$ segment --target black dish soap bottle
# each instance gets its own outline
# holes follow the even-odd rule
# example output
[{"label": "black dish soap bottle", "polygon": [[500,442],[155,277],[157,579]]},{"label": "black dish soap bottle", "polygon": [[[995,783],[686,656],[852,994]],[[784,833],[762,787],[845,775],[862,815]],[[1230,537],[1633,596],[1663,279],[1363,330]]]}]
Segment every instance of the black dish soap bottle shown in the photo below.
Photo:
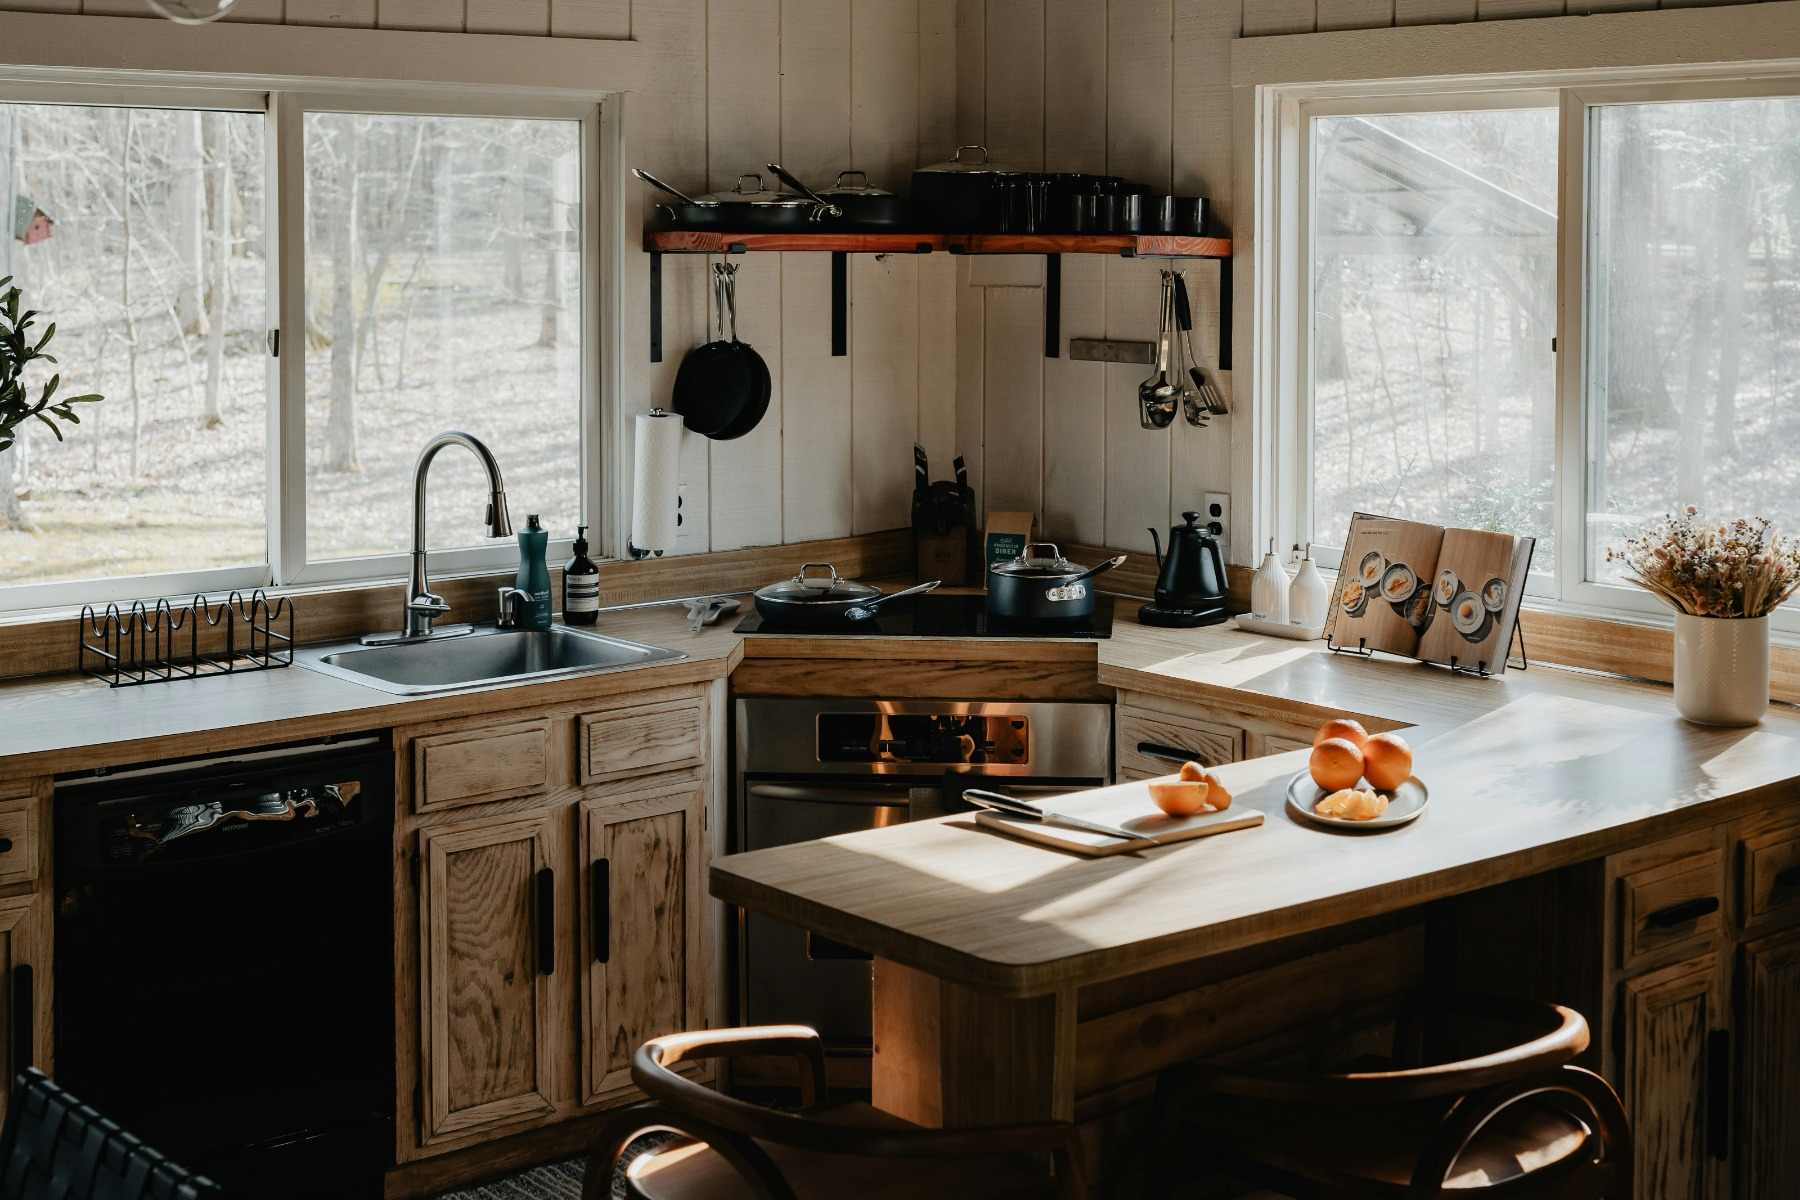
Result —
[{"label": "black dish soap bottle", "polygon": [[562,584],[563,592],[562,610],[565,622],[570,625],[592,625],[597,622],[599,581],[597,565],[588,557],[589,544],[586,538],[586,525],[580,525],[573,547],[573,556],[564,567]]}]

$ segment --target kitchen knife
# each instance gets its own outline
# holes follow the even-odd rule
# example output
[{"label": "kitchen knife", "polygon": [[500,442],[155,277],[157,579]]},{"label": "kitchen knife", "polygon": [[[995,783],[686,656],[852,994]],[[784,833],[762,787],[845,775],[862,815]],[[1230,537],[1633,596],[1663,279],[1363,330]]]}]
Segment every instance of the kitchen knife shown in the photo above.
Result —
[{"label": "kitchen knife", "polygon": [[1048,823],[1101,834],[1128,841],[1147,841],[1152,839],[1120,828],[1048,811],[1024,801],[997,793],[969,788],[962,793],[964,800],[990,810],[1036,822]]},{"label": "kitchen knife", "polygon": [[913,450],[913,454],[915,477],[915,494],[923,494],[929,489],[929,472],[927,455],[922,445],[915,443]]}]

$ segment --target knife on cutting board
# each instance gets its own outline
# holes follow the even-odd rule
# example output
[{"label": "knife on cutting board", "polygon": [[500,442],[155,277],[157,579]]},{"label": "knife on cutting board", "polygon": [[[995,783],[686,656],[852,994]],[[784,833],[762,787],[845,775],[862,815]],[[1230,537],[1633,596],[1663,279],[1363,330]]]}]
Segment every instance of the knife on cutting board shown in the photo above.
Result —
[{"label": "knife on cutting board", "polygon": [[1144,835],[1131,832],[1122,828],[1049,811],[1025,801],[997,793],[968,788],[962,794],[967,801],[990,810],[1030,821],[1054,824],[1134,842],[1152,840]]}]

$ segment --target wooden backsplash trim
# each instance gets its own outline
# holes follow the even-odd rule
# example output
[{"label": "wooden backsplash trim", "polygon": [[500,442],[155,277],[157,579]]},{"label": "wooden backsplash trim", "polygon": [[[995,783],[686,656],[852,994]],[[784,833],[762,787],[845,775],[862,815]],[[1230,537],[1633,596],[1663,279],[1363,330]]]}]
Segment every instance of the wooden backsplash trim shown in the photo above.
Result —
[{"label": "wooden backsplash trim", "polygon": [[[611,561],[600,564],[600,604],[610,606],[702,594],[747,591],[775,581],[806,562],[831,562],[846,578],[870,578],[909,572],[911,565],[910,532],[899,530],[860,536],[723,552],[633,561]],[[303,643],[355,637],[369,631],[397,626],[404,585],[389,581],[320,590],[286,589],[295,602],[295,637]],[[65,612],[0,624],[0,679],[77,671],[77,613]],[[513,582],[512,572],[432,579],[432,588],[452,605],[451,621],[491,620],[497,614],[497,589]],[[552,593],[560,596],[560,569],[552,569]],[[203,648],[218,652],[202,638]]]}]

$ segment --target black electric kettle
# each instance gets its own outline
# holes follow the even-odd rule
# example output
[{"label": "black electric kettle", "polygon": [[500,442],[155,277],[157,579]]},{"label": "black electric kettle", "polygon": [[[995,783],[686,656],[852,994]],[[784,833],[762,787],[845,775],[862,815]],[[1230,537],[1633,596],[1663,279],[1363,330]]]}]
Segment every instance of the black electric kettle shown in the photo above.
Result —
[{"label": "black electric kettle", "polygon": [[1169,530],[1166,554],[1155,529],[1150,529],[1160,570],[1155,589],[1155,609],[1171,615],[1179,613],[1207,618],[1192,623],[1211,623],[1223,620],[1226,614],[1227,579],[1221,548],[1209,529],[1200,524],[1201,513],[1183,512],[1185,523]]}]

